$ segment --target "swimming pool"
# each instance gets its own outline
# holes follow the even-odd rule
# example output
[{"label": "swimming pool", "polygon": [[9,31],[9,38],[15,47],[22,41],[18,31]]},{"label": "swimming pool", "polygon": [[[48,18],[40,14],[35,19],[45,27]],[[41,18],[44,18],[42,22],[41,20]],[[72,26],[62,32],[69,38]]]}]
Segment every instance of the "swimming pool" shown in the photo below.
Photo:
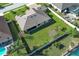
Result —
[{"label": "swimming pool", "polygon": [[7,53],[7,49],[4,47],[0,47],[0,56],[2,56],[6,54]]},{"label": "swimming pool", "polygon": [[72,52],[67,56],[79,56],[79,48],[77,48]]}]

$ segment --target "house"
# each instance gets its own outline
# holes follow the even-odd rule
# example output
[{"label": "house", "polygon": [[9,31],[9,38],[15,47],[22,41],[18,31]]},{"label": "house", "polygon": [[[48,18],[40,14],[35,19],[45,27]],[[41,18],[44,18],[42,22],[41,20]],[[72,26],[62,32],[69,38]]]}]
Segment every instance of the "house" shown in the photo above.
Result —
[{"label": "house", "polygon": [[56,8],[61,12],[63,10],[68,8],[73,10],[78,7],[79,7],[79,3],[52,3],[51,5]]},{"label": "house", "polygon": [[8,26],[6,22],[7,21],[5,21],[3,16],[0,16],[0,47],[6,46],[12,43],[12,37]]},{"label": "house", "polygon": [[41,5],[34,4],[29,6],[30,9],[27,11],[26,10],[26,14],[22,16],[17,16],[15,17],[17,22],[19,25],[22,31],[29,31],[39,27],[46,23],[50,22],[51,20],[51,18],[43,11],[47,9],[47,8],[43,6],[41,8]]},{"label": "house", "polygon": [[68,13],[66,12],[73,14],[73,17],[77,19],[79,19],[78,15],[79,17],[79,3],[52,3],[51,5],[55,8],[59,10],[61,12]]}]

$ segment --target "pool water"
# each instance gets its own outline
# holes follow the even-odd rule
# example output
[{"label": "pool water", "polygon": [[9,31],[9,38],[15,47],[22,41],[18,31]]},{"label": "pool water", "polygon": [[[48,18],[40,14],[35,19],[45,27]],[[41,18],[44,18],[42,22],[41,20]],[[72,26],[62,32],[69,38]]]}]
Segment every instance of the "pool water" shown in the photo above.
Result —
[{"label": "pool water", "polygon": [[6,48],[2,47],[0,47],[0,56],[1,56],[5,55],[7,51]]},{"label": "pool water", "polygon": [[72,52],[68,55],[70,56],[79,56],[79,48],[76,49]]}]

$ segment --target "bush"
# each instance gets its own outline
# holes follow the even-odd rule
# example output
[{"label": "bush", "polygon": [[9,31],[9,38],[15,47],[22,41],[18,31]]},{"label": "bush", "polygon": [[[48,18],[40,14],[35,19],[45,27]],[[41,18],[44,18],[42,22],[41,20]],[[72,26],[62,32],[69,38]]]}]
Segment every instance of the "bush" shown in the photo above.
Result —
[{"label": "bush", "polygon": [[61,31],[65,32],[66,28],[62,28]]},{"label": "bush", "polygon": [[79,37],[79,33],[76,28],[72,31],[72,36],[75,37]]},{"label": "bush", "polygon": [[64,45],[60,43],[62,42],[56,42],[55,41],[54,46],[57,46],[55,47],[61,49],[64,48]]},{"label": "bush", "polygon": [[55,41],[54,46],[56,46],[57,49],[59,47],[61,43],[60,42],[56,42]]}]

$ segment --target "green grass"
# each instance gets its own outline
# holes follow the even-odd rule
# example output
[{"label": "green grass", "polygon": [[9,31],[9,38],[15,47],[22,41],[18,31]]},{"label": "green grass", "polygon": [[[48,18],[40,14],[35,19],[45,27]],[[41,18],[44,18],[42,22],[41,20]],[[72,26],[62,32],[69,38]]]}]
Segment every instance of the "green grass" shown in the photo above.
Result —
[{"label": "green grass", "polygon": [[[61,53],[64,53],[69,46],[69,44],[71,41],[69,40],[73,40],[69,38],[71,37],[69,36],[65,38],[58,42],[62,42],[60,43],[63,44],[65,47],[62,49],[56,48],[53,43],[52,46],[51,46],[43,51],[42,53],[45,55],[55,56],[59,56],[63,54]],[[46,51],[47,51],[47,52],[46,53]],[[52,52],[51,53],[51,51],[52,51]]]},{"label": "green grass", "polygon": [[16,56],[23,56],[21,55],[25,56],[26,55],[26,51],[25,48],[21,48],[23,49],[19,49],[19,50],[12,53],[11,55]]},{"label": "green grass", "polygon": [[0,7],[5,7],[11,5],[13,3],[0,3]]},{"label": "green grass", "polygon": [[[35,33],[32,34],[31,37],[27,38],[28,36],[28,34],[26,34],[26,38],[25,38],[28,44],[32,51],[34,48],[34,47],[38,48],[49,42],[51,39],[55,39],[56,37],[61,35],[65,33],[63,32],[66,32],[71,33],[72,31],[71,30],[73,29],[66,24],[59,18],[54,14],[52,14],[49,10],[47,13],[51,18],[52,20],[56,21],[56,22],[47,27],[44,28],[40,30]],[[68,46],[70,43],[72,39],[71,40],[71,36],[69,36],[60,41],[58,42],[61,42],[65,47],[61,50],[52,45],[52,46],[46,49],[42,52],[44,55],[56,55],[54,56],[59,55],[60,55],[65,52],[65,51],[68,47]],[[55,34],[54,32],[50,37],[49,34],[52,30],[56,30],[56,35],[52,35]],[[22,53],[20,54],[23,55],[25,51],[25,49],[21,49]],[[18,52],[17,51],[16,51],[11,55],[20,55],[16,53]],[[65,31],[61,31],[61,28],[66,28],[66,30]],[[59,27],[60,27],[60,29],[56,29]],[[16,32],[14,28],[13,30],[15,32]],[[14,27],[14,25],[11,26]],[[18,36],[15,34],[14,34],[14,35]],[[52,52],[51,53],[51,51],[52,51]]]},{"label": "green grass", "polygon": [[[53,20],[57,22],[52,24],[51,25],[40,30],[35,33],[33,33],[29,38],[27,33],[25,38],[28,44],[32,51],[34,47],[38,48],[49,42],[51,39],[55,39],[56,37],[61,35],[65,33],[66,32],[71,33],[73,29],[66,24],[59,18],[54,14],[53,14],[52,14],[50,11],[46,12],[51,18]],[[42,53],[45,55],[55,55],[56,56],[57,55],[58,56],[65,52],[66,50],[66,48],[67,50],[72,40],[72,38],[70,34],[69,36],[58,42],[61,42],[61,45],[62,43],[65,47],[62,49],[61,50],[57,48],[52,44],[53,45],[43,51]],[[55,34],[54,32],[51,36],[49,36],[49,32],[50,34],[52,30],[56,30],[56,34],[57,35],[52,35]],[[21,53],[22,56],[25,52],[25,49],[20,49]],[[16,52],[18,51],[16,51],[11,55],[21,55]],[[79,38],[76,39],[74,37],[73,40],[76,40],[74,41],[79,42],[79,39],[78,41]],[[61,31],[62,28],[66,28],[66,30],[65,31]],[[58,29],[56,28],[60,27],[60,29]],[[12,29],[14,30],[16,29]],[[18,13],[17,12],[17,14],[18,14]],[[13,24],[13,26],[14,26],[14,25]],[[17,31],[15,31],[15,32],[16,32]],[[51,53],[51,51],[52,51],[52,52]]]},{"label": "green grass", "polygon": [[[73,43],[73,41],[77,43],[79,43],[79,38],[73,38],[70,34],[69,36],[65,38],[58,42],[62,42],[60,43],[63,44],[65,47],[62,49],[56,48],[53,43],[52,46],[51,46],[48,48],[42,51],[44,52],[41,52],[45,55],[55,56],[59,56],[63,54],[69,49],[69,44],[70,46],[72,41]],[[47,51],[47,52],[46,53],[46,51]],[[51,51],[52,51],[52,52],[51,53]]]},{"label": "green grass", "polygon": [[[36,47],[39,47],[42,46],[47,43],[52,39],[56,38],[57,36],[61,35],[65,33],[62,31],[59,28],[58,31],[56,31],[56,35],[54,35],[54,36],[52,35],[52,36],[49,36],[50,31],[51,32],[53,30],[57,29],[57,27],[60,27],[60,28],[66,28],[67,33],[69,31],[73,28],[70,27],[66,24],[60,19],[58,17],[50,12],[47,13],[50,14],[52,16],[51,18],[52,18],[52,20],[55,20],[57,22],[53,24],[51,24],[50,26],[47,27],[38,31],[39,31],[33,34],[32,34],[32,38],[31,39],[26,39],[27,42],[30,48],[33,49],[34,45]],[[56,36],[56,35],[58,35]],[[54,33],[53,33],[54,34]],[[56,37],[55,36],[56,36]],[[55,51],[55,50],[54,51]]]},{"label": "green grass", "polygon": [[[59,56],[66,52],[66,51],[69,47],[69,45],[70,45],[72,41],[79,42],[79,39],[78,41],[79,38],[74,38],[73,39],[72,32],[75,32],[73,30],[75,29],[73,29],[66,24],[60,19],[55,15],[51,13],[48,13],[53,16],[52,18],[60,25],[58,26],[66,27],[68,29],[66,31],[69,33],[71,33],[69,36],[59,41],[59,42],[65,46],[64,48],[60,50],[60,49],[55,47],[53,43],[52,46],[51,46],[43,51],[42,53],[45,55],[50,55],[51,57],[51,55],[55,56]],[[52,52],[51,53],[51,51],[52,51]]]},{"label": "green grass", "polygon": [[64,22],[54,14],[50,12],[48,13],[52,18],[53,19],[58,23],[55,23],[59,25],[59,26],[67,28],[67,30],[65,30],[71,32],[72,28]]},{"label": "green grass", "polygon": [[9,3],[0,3],[0,6],[4,6],[5,5]]},{"label": "green grass", "polygon": [[5,14],[4,15],[5,20],[8,21],[16,19],[15,18],[15,13],[14,15],[11,11],[9,12],[8,12]]},{"label": "green grass", "polygon": [[16,15],[24,15],[26,11],[28,8],[28,7],[24,5],[18,8],[13,10],[14,11]]},{"label": "green grass", "polygon": [[[48,15],[52,18],[52,20],[57,21],[49,26],[50,26],[46,27],[36,32],[37,32],[32,34],[31,37],[27,38],[29,36],[26,34],[26,38],[25,38],[31,50],[33,50],[35,46],[36,48],[38,48],[49,42],[52,39],[56,38],[57,36],[59,36],[65,33],[63,33],[67,31],[67,32],[71,32],[72,28],[68,26],[67,24],[64,23],[64,22],[55,15],[50,12],[47,12]],[[59,49],[57,49],[57,48],[52,46],[52,49],[49,48],[45,50],[48,50],[48,52],[46,53],[46,55],[60,55],[63,54],[61,52],[64,52],[68,46],[69,43],[68,43],[69,42],[69,38],[66,39],[65,37],[63,40],[60,41],[66,46],[67,45],[67,47],[65,47],[63,50],[59,50]],[[54,32],[51,36],[49,36],[50,31],[51,32],[52,30],[56,30],[56,35],[52,35],[55,34]],[[15,30],[15,29],[12,28],[15,27],[13,24],[12,27],[11,27],[14,33],[16,32],[17,33]],[[12,55],[19,55],[19,54],[17,54],[17,51],[14,52],[14,53],[12,53]],[[61,28],[66,28],[66,30],[65,31],[61,31]],[[21,51],[23,51],[24,52],[25,51],[25,49],[21,49]],[[13,35],[17,37],[17,35],[16,34]],[[58,27],[60,27],[60,29],[57,29]],[[21,53],[22,56],[24,53]],[[56,50],[58,50],[56,51]],[[53,51],[51,52],[51,51]],[[52,52],[54,52],[52,53]],[[54,54],[53,54],[54,53]]]},{"label": "green grass", "polygon": [[4,17],[6,21],[16,20],[15,19],[15,17],[16,15],[21,16],[25,14],[26,10],[30,9],[26,6],[24,5],[15,9],[4,13]]}]

